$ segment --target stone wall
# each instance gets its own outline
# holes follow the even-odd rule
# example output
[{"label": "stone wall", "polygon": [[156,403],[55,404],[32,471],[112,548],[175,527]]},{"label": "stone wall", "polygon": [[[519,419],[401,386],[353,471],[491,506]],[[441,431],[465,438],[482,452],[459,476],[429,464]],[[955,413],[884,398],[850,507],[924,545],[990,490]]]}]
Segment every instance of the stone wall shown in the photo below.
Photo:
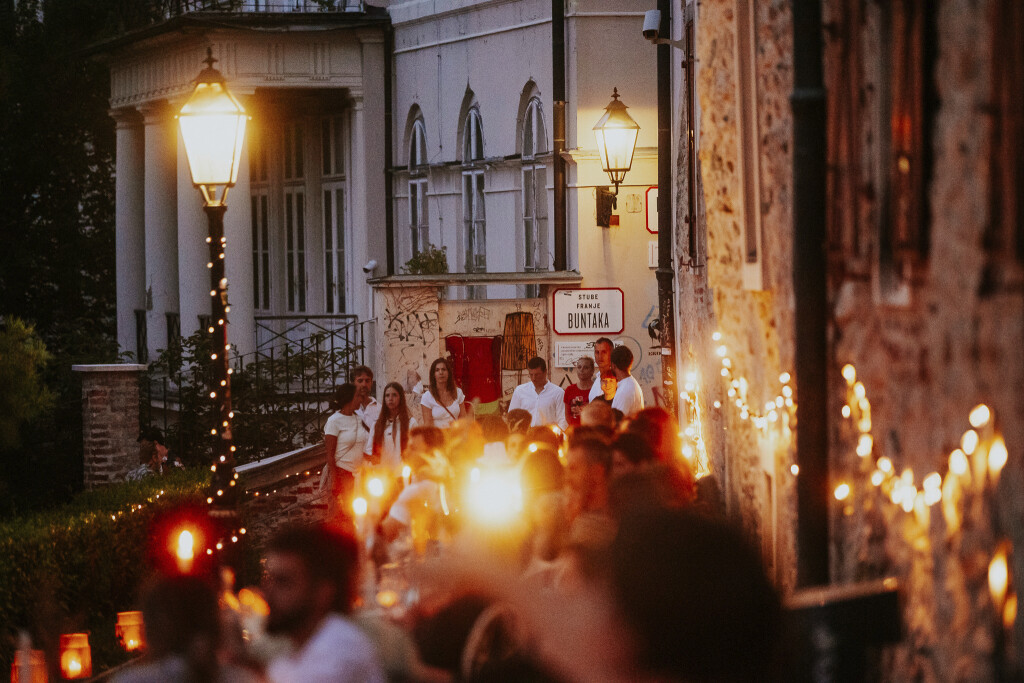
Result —
[{"label": "stone wall", "polygon": [[139,465],[139,376],[145,369],[144,365],[127,364],[123,365],[76,365],[71,368],[80,374],[82,380],[84,487],[88,489],[123,481],[126,472]]},{"label": "stone wall", "polygon": [[[924,141],[933,158],[923,216],[931,238],[920,262],[893,287],[881,263],[887,161],[880,158],[890,124],[884,79],[891,72],[881,16],[896,3],[826,0],[824,9],[830,152],[830,223],[843,226],[832,233],[829,425],[831,488],[846,482],[852,492],[842,501],[831,498],[831,574],[836,585],[891,575],[901,580],[906,637],[885,655],[882,680],[994,680],[1002,664],[1024,649],[1019,627],[1004,633],[988,592],[988,566],[1001,543],[1010,549],[1011,584],[1024,580],[1024,553],[1011,552],[1024,538],[1024,465],[1020,456],[1024,437],[1024,298],[1019,285],[991,287],[984,277],[991,259],[1014,259],[989,248],[993,204],[1001,199],[992,190],[993,71],[1003,57],[993,53],[993,27],[1004,20],[1002,0],[950,0],[916,5],[935,19],[937,58],[925,78],[934,80],[937,95],[930,137]],[[699,96],[701,103],[700,163],[707,236],[707,286],[713,294],[714,312],[707,314],[702,276],[680,267],[682,360],[699,366],[710,403],[728,387],[717,381],[716,343],[724,345],[735,373],[745,378],[751,406],[772,397],[779,373],[792,372],[794,341],[792,269],[792,118],[789,107],[793,50],[788,1],[753,2],[758,149],[763,289],[754,290],[744,280],[744,197],[737,92],[737,8],[749,5],[735,0],[703,0],[698,21]],[[792,424],[757,430],[724,396],[721,412],[710,410],[704,427],[714,447],[731,510],[759,537],[784,592],[794,587],[796,559]],[[949,475],[949,455],[961,442],[972,406],[983,403],[993,410],[996,426],[986,426],[967,475]],[[839,372],[848,363],[854,366],[870,410],[870,421],[843,418],[844,403],[855,393]],[[869,478],[884,461],[916,487],[905,510],[893,478],[876,487]],[[986,456],[997,432],[1005,439],[1010,459],[998,477],[987,472]],[[944,481],[941,504],[924,504],[924,480],[932,472]],[[856,454],[864,427],[873,439],[869,453]],[[714,325],[723,334],[719,343],[706,338]],[[854,104],[846,110],[832,105],[842,96]],[[686,321],[687,305],[694,305],[694,321]]]},{"label": "stone wall", "polygon": [[328,493],[320,491],[320,476],[326,459],[322,443],[238,467],[239,483],[243,488],[242,513],[248,523],[253,542],[260,547],[278,526],[290,522],[317,522],[325,519],[327,513]]},{"label": "stone wall", "polygon": [[[711,340],[712,326],[687,323],[684,306],[691,305],[681,296],[681,335],[684,364],[689,353],[700,365],[700,374],[710,397],[711,409],[706,412],[721,421],[705,425],[709,440],[720,442],[710,448],[730,510],[761,541],[763,552],[780,585],[789,588],[795,580],[795,493],[790,467],[794,460],[791,435],[782,420],[766,429],[756,429],[749,419],[743,419],[721,383],[719,358],[714,350],[724,344],[736,378],[744,378],[747,403],[760,407],[779,394],[779,375],[793,370],[793,298],[791,276],[791,135],[788,97],[791,90],[792,62],[791,22],[787,2],[757,2],[751,19],[754,45],[757,159],[741,158],[739,108],[751,98],[738,95],[736,0],[707,0],[701,4],[697,31],[698,91],[701,107],[699,154],[707,237],[707,283],[721,340]],[[745,285],[744,225],[751,211],[759,212],[762,237],[760,290]],[[745,206],[743,182],[739,169],[743,163],[756,164],[759,171],[758,201]],[[706,294],[699,277],[680,271],[681,290],[694,293],[700,322]],[[721,410],[713,410],[714,400],[721,400]]]}]

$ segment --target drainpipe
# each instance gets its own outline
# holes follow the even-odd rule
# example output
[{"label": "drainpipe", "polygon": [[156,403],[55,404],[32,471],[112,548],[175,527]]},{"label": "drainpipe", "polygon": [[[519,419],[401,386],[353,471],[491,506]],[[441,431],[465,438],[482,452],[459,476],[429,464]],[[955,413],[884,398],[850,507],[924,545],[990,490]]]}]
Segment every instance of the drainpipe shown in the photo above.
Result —
[{"label": "drainpipe", "polygon": [[393,168],[393,104],[392,81],[393,55],[394,40],[393,29],[389,24],[385,31],[384,54],[384,144],[385,166],[385,207],[386,247],[386,272],[388,276],[395,274],[394,204]]},{"label": "drainpipe", "polygon": [[[659,44],[657,48],[658,170],[658,266],[656,270],[658,289],[662,375],[663,407],[675,416],[677,407],[676,380],[675,333],[672,236],[673,224],[673,207],[671,123],[672,106],[671,95],[671,44]],[[658,8],[661,14],[660,35],[671,37],[671,0],[658,0]]]},{"label": "drainpipe", "polygon": [[829,580],[829,519],[827,382],[828,378],[827,327],[828,320],[825,189],[826,165],[826,112],[822,68],[822,32],[820,0],[795,0],[792,4],[793,31],[794,87],[792,94],[794,160],[793,164],[793,282],[795,297],[795,365],[797,404],[796,458],[799,469],[797,480],[797,585],[801,587],[827,584]]},{"label": "drainpipe", "polygon": [[562,155],[565,150],[565,80],[564,0],[552,0],[552,67],[553,127],[554,257],[554,271],[567,271],[567,217],[566,194],[566,163]]}]

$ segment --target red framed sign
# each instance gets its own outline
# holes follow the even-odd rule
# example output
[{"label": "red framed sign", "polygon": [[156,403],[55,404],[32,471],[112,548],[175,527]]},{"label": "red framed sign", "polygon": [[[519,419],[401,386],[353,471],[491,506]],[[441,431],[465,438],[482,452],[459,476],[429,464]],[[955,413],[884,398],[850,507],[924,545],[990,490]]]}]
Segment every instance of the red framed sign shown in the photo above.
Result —
[{"label": "red framed sign", "polygon": [[556,334],[569,335],[618,335],[624,330],[624,292],[618,288],[583,288],[569,289],[555,289],[552,295],[553,302],[552,309],[553,330]]},{"label": "red framed sign", "polygon": [[658,207],[658,186],[649,186],[645,193],[645,198],[644,202],[645,206],[646,228],[649,233],[656,234],[659,232]]}]

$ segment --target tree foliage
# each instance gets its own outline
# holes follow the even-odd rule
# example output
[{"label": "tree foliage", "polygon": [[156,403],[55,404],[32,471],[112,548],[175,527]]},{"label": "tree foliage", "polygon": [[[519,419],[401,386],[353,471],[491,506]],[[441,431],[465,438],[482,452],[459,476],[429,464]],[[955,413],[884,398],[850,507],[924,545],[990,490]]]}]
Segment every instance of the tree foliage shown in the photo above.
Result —
[{"label": "tree foliage", "polygon": [[52,407],[54,400],[53,394],[42,382],[41,372],[50,357],[43,343],[36,334],[34,328],[18,318],[0,319],[0,450],[12,448],[20,444],[20,427],[26,422],[36,417]]},{"label": "tree foliage", "polygon": [[125,4],[109,0],[22,0],[0,4],[0,207],[0,317],[16,316],[31,324],[53,357],[42,377],[56,402],[23,427],[21,449],[3,453],[0,462],[0,511],[25,502],[44,503],[64,497],[81,483],[81,386],[70,368],[73,363],[110,362],[116,358],[114,247],[114,125],[107,113],[110,80],[106,66],[83,55],[82,49],[123,27]]}]

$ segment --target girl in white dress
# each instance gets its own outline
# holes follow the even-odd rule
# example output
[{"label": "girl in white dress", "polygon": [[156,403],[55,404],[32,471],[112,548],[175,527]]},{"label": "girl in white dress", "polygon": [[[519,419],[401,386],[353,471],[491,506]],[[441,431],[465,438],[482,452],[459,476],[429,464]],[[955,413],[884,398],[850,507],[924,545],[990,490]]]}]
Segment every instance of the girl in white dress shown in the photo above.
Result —
[{"label": "girl in white dress", "polygon": [[443,429],[462,417],[473,417],[472,407],[465,403],[465,397],[461,389],[455,386],[454,375],[450,361],[446,358],[438,358],[431,365],[429,375],[429,388],[421,400],[423,422],[425,426],[435,426]]},{"label": "girl in white dress", "polygon": [[400,476],[403,463],[402,455],[408,443],[410,430],[417,426],[417,421],[410,416],[402,386],[396,382],[386,384],[383,395],[383,406],[367,440],[364,452],[370,459],[388,470],[391,476],[396,477]]}]

